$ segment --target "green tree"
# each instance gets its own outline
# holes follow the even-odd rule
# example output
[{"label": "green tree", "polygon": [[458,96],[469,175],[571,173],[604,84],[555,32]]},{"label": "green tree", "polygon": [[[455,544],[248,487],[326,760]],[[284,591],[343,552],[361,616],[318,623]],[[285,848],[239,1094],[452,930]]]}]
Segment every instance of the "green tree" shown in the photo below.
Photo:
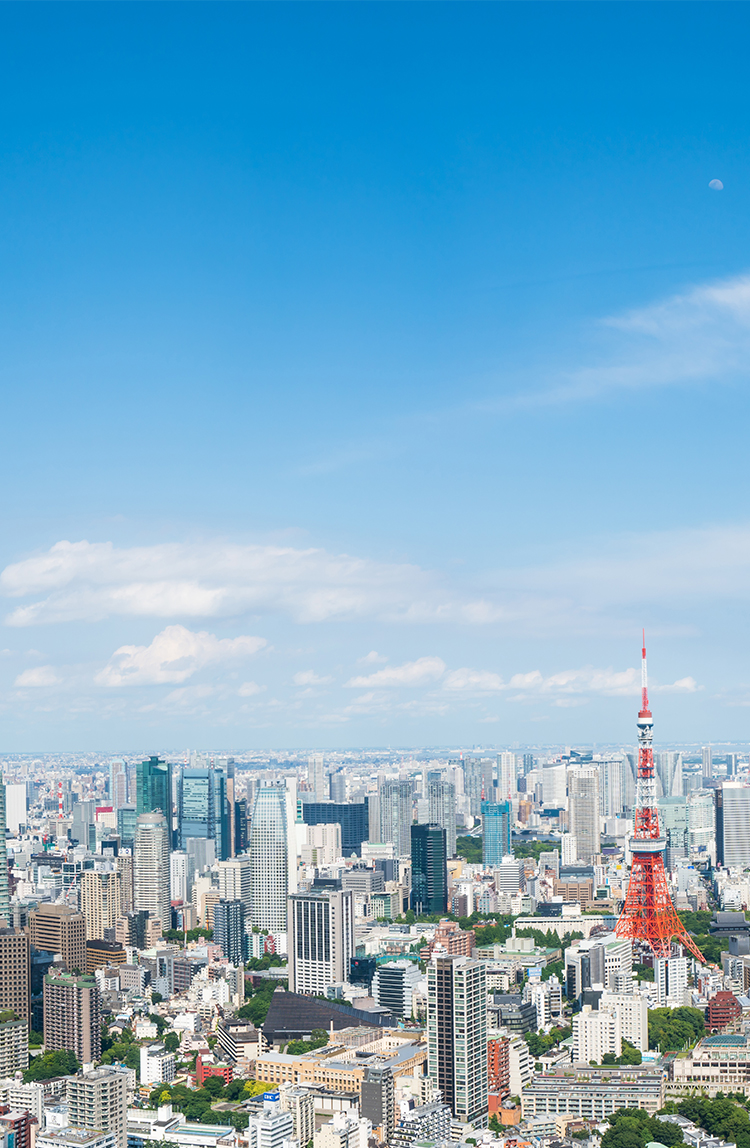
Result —
[{"label": "green tree", "polygon": [[65,1050],[59,1050],[46,1053],[33,1059],[23,1078],[25,1082],[40,1081],[73,1074],[78,1071],[80,1066],[78,1060],[72,1052]]},{"label": "green tree", "polygon": [[224,1095],[224,1081],[222,1077],[218,1076],[211,1076],[206,1079],[203,1086],[207,1092],[209,1092],[214,1101]]},{"label": "green tree", "polygon": [[151,996],[151,1000],[153,1004],[157,1004],[163,1001],[163,996],[158,991],[154,991]]},{"label": "green tree", "polygon": [[174,1032],[168,1032],[164,1038],[164,1044],[167,1051],[176,1053],[180,1045],[180,1040],[178,1034]]},{"label": "green tree", "polygon": [[648,1011],[649,1039],[649,1047],[663,1052],[681,1050],[684,1046],[693,1044],[704,1035],[705,1030],[703,1014],[697,1009],[682,1007],[677,1009],[660,1008]]}]

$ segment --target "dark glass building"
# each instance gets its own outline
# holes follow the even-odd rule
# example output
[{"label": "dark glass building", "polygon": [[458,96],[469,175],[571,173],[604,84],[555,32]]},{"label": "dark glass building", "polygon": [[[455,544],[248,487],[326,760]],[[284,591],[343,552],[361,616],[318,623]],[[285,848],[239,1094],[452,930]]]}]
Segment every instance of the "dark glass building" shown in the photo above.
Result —
[{"label": "dark glass building", "polygon": [[447,857],[446,852],[446,830],[437,825],[433,824],[420,824],[411,826],[411,851],[412,873],[411,908],[415,913],[431,914],[447,912],[448,890]]},{"label": "dark glass building", "polygon": [[234,821],[235,833],[235,855],[237,856],[246,851],[249,843],[247,808],[247,800],[243,798],[235,802],[235,817]]},{"label": "dark glass building", "polygon": [[245,915],[245,906],[241,900],[221,900],[214,906],[213,925],[213,935],[214,943],[219,945],[224,956],[236,967],[244,961],[246,944],[244,927]]},{"label": "dark glass building", "polygon": [[345,857],[353,853],[360,855],[363,842],[368,840],[369,819],[367,798],[363,803],[311,802],[303,802],[301,806],[304,823],[312,825],[337,823],[341,825],[342,852]]}]

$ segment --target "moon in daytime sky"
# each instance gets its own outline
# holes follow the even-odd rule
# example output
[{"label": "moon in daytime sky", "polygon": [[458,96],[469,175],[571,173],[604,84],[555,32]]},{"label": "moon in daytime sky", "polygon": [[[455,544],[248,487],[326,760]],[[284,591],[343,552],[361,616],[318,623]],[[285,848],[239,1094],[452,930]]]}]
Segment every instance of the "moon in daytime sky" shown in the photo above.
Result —
[{"label": "moon in daytime sky", "polygon": [[723,190],[724,185],[721,180],[717,179],[712,179],[709,183],[709,188],[716,190]]}]

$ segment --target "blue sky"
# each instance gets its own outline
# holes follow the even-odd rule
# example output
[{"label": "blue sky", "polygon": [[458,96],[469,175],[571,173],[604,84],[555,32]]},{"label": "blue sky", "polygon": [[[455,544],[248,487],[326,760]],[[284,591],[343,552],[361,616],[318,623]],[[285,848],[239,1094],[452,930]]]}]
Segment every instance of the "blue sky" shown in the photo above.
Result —
[{"label": "blue sky", "polygon": [[623,742],[633,738],[640,626],[647,628],[659,741],[748,741],[750,549],[748,398],[750,339],[750,90],[746,81],[747,5],[715,3],[9,4],[0,7],[0,366],[3,378],[0,684],[0,744],[9,751],[45,749]]}]

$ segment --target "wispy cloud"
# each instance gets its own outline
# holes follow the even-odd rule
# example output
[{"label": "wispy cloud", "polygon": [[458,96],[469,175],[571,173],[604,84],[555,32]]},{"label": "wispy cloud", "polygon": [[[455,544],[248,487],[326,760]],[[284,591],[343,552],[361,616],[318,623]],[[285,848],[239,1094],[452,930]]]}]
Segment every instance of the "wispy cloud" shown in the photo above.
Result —
[{"label": "wispy cloud", "polygon": [[60,684],[61,679],[56,669],[50,665],[44,665],[28,669],[19,674],[14,681],[14,685],[19,688],[38,688],[54,686]]},{"label": "wispy cloud", "polygon": [[109,616],[218,617],[263,611],[283,613],[301,624],[370,616],[418,622],[437,620],[482,624],[503,612],[482,599],[449,591],[440,576],[409,564],[391,564],[314,549],[254,545],[178,544],[117,549],[111,542],[98,543],[60,541],[46,552],[7,566],[0,575],[0,594],[37,599],[13,610],[5,622],[12,626],[78,621],[97,621]]},{"label": "wispy cloud", "polygon": [[352,688],[370,688],[417,687],[436,680],[444,674],[446,667],[445,663],[440,657],[422,657],[414,661],[405,663],[399,666],[388,667],[365,676],[356,676],[346,682],[346,686]]},{"label": "wispy cloud", "polygon": [[550,377],[545,387],[502,401],[501,405],[530,406],[590,399],[611,391],[692,384],[717,380],[729,381],[741,374],[746,375],[750,348],[750,276],[741,276],[713,283],[700,285],[643,308],[605,318],[598,324],[603,344],[597,362]]}]

